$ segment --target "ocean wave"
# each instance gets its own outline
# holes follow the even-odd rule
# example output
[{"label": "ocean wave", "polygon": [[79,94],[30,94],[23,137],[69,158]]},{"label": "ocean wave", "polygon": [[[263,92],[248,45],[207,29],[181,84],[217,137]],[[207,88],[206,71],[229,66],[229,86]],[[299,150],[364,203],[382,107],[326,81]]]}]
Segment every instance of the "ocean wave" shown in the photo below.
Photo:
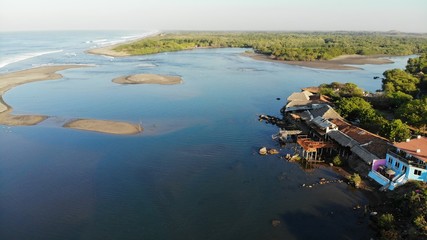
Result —
[{"label": "ocean wave", "polygon": [[135,35],[123,36],[118,39],[109,39],[95,40],[85,42],[87,43],[93,43],[97,46],[95,47],[104,47],[117,44],[124,43],[126,42],[144,38],[159,34],[161,32],[157,30],[153,31],[151,31],[144,33]]},{"label": "ocean wave", "polygon": [[99,43],[107,41],[107,39],[97,39],[95,40],[91,40],[84,42],[87,43]]},{"label": "ocean wave", "polygon": [[48,54],[61,52],[64,50],[55,50],[55,51],[37,52],[30,53],[26,53],[19,55],[14,56],[4,59],[0,59],[0,68],[2,68],[10,64],[18,62],[32,58]]}]

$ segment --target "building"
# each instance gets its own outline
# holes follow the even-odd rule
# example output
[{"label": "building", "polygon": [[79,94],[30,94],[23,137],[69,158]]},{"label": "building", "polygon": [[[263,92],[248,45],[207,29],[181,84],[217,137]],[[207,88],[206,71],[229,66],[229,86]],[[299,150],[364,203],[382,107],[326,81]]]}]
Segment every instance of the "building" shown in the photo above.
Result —
[{"label": "building", "polygon": [[360,128],[347,122],[329,105],[330,103],[323,95],[315,94],[316,89],[307,88],[300,92],[294,93],[287,98],[288,102],[282,112],[285,113],[288,119],[302,130],[302,132],[312,139],[312,141],[328,142],[328,148],[336,152],[342,157],[346,159],[351,167],[365,176],[370,172],[372,163],[375,159],[384,158],[390,145],[387,139]]},{"label": "building", "polygon": [[404,142],[397,143],[393,144],[393,148],[388,151],[385,159],[374,160],[372,166],[369,176],[377,182],[382,185],[381,189],[384,190],[388,189],[392,190],[398,186],[402,185],[408,181],[411,180],[427,182],[427,137],[416,136],[418,137],[414,139],[408,139]]}]

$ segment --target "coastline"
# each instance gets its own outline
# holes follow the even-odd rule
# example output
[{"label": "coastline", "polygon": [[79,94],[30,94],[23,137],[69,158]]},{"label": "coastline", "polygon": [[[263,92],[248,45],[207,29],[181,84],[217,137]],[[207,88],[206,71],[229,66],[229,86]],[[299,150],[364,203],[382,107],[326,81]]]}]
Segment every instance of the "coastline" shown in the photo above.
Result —
[{"label": "coastline", "polygon": [[[28,126],[35,125],[49,118],[49,116],[39,115],[12,115],[13,108],[5,102],[2,97],[4,93],[16,86],[32,82],[61,79],[63,76],[56,71],[60,71],[75,68],[88,67],[91,65],[56,65],[52,66],[46,66],[28,69],[0,75],[0,124],[11,126]],[[131,135],[140,133],[143,129],[140,125],[117,121],[113,121],[90,119],[80,119],[68,122],[63,127],[89,131],[101,132],[104,133],[124,135]]]},{"label": "coastline", "polygon": [[161,75],[155,74],[134,74],[136,75],[123,76],[113,79],[112,82],[119,84],[151,84],[170,85],[179,84],[183,82],[182,78],[178,76]]},{"label": "coastline", "polygon": [[86,50],[85,53],[89,54],[98,55],[102,55],[112,57],[123,57],[130,56],[132,55],[125,52],[120,52],[113,50],[113,49],[122,45],[128,44],[139,41],[146,38],[156,36],[160,34],[161,34],[161,32],[157,32],[146,36],[135,39],[114,44],[103,47],[99,47],[91,49]]},{"label": "coastline", "polygon": [[272,62],[298,66],[318,69],[333,70],[361,70],[361,68],[356,67],[347,65],[351,65],[377,64],[377,65],[393,63],[393,61],[383,58],[387,56],[381,55],[364,56],[362,55],[342,55],[333,59],[329,60],[305,61],[289,61],[277,60],[269,57],[265,55],[254,53],[243,53],[244,56],[249,57],[255,60]]}]

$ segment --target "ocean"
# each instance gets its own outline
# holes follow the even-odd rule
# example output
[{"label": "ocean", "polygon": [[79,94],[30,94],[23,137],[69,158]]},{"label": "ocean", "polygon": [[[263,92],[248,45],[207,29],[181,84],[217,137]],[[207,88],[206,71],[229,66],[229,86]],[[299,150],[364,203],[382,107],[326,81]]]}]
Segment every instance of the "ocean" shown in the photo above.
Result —
[{"label": "ocean", "polygon": [[[279,111],[290,94],[304,87],[333,82],[353,82],[371,92],[381,88],[381,79],[374,79],[388,69],[404,67],[409,57],[392,57],[393,64],[361,66],[364,70],[322,70],[254,60],[241,55],[246,49],[207,49],[118,58],[86,54],[87,49],[141,37],[152,32],[96,31],[70,32],[0,32],[0,74],[51,64],[89,64],[93,67],[64,70],[60,72],[64,77],[58,80],[36,82],[15,87],[3,96],[4,101],[13,107],[15,114],[43,114],[51,117],[37,126],[23,127],[0,126],[0,239],[14,240],[31,239],[123,239],[247,239],[370,239],[372,232],[369,227],[369,220],[360,210],[353,210],[354,206],[368,204],[366,196],[360,191],[339,183],[320,185],[309,189],[300,186],[317,182],[321,178],[340,179],[339,175],[326,166],[307,171],[296,163],[291,163],[274,156],[261,156],[256,153],[261,146],[280,148],[270,137],[279,131],[276,127],[258,122],[258,114],[280,115]],[[63,123],[74,118],[91,118],[134,122],[143,124],[144,133],[133,136],[120,136],[62,128]],[[174,85],[119,85],[110,81],[114,78],[138,73],[180,75],[184,84]],[[278,227],[272,227],[273,218],[282,221]]]}]

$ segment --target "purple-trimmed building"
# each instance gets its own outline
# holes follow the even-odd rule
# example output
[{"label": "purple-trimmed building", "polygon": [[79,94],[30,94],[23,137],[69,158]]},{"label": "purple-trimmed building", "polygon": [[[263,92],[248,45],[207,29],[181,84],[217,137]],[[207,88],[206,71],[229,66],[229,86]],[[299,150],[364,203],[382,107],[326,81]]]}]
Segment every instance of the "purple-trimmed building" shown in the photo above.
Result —
[{"label": "purple-trimmed building", "polygon": [[397,143],[393,144],[394,148],[388,151],[385,159],[378,160],[374,160],[372,164],[372,168],[369,174],[369,176],[377,182],[382,185],[381,190],[392,190],[396,187],[402,185],[408,181],[411,180],[427,182],[427,138],[419,136],[414,139],[408,139],[404,142]]}]

